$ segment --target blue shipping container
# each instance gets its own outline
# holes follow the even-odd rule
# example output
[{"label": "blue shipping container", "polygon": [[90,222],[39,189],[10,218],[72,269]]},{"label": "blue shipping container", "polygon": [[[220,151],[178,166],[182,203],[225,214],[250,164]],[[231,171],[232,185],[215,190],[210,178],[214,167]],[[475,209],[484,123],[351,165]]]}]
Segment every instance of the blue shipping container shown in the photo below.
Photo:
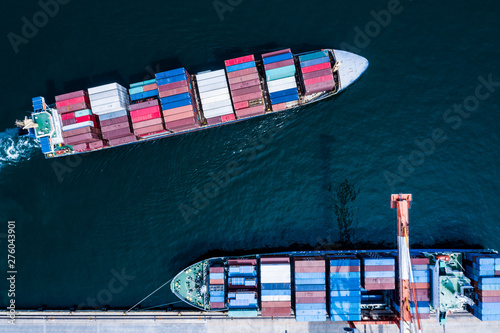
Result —
[{"label": "blue shipping container", "polygon": [[129,114],[128,113],[126,110],[119,110],[121,111],[117,111],[100,115],[99,114],[99,119],[100,121],[112,119],[125,116]]},{"label": "blue shipping container", "polygon": [[304,55],[299,56],[299,60],[302,61],[300,62],[310,60],[323,57],[327,57],[329,56],[328,51],[317,51],[319,52],[315,52]]},{"label": "blue shipping container", "polygon": [[269,81],[276,80],[288,77],[291,77],[295,75],[296,70],[294,65],[289,65],[291,66],[287,66],[269,70],[266,71],[266,79]]},{"label": "blue shipping container", "polygon": [[325,273],[321,273],[317,272],[319,273],[295,273],[295,278],[298,279],[324,279],[326,278]]},{"label": "blue shipping container", "polygon": [[298,285],[325,285],[325,279],[295,279],[295,284]]},{"label": "blue shipping container", "polygon": [[250,61],[250,62],[243,63],[226,67],[227,73],[236,71],[250,68],[255,67],[255,63],[254,61]]},{"label": "blue shipping container", "polygon": [[296,285],[295,288],[296,291],[322,291],[326,290],[326,286],[323,284],[319,284],[321,285]]},{"label": "blue shipping container", "polygon": [[305,61],[301,61],[300,63],[302,68],[329,62],[330,61],[329,57],[321,57],[323,58],[318,58],[310,60]]},{"label": "blue shipping container", "polygon": [[283,289],[290,289],[290,283],[262,283],[261,285],[261,289],[264,290]]},{"label": "blue shipping container", "polygon": [[156,79],[162,79],[180,75],[185,74],[186,74],[186,72],[185,68],[177,68],[179,69],[175,69],[163,72],[157,73],[155,75]]},{"label": "blue shipping container", "polygon": [[[270,93],[270,98],[273,99],[289,95],[296,94],[297,94],[297,88],[290,88],[292,89],[288,89],[274,92]],[[304,272],[303,274],[305,274]]]},{"label": "blue shipping container", "polygon": [[186,74],[182,74],[184,75],[179,75],[161,79],[157,79],[157,85],[163,85],[171,83],[183,81],[188,79],[187,78]]},{"label": "blue shipping container", "polygon": [[292,53],[285,53],[279,55],[268,57],[263,59],[263,63],[266,64],[268,64],[282,61],[286,60],[293,59],[293,57]]},{"label": "blue shipping container", "polygon": [[180,94],[174,95],[161,98],[160,100],[162,104],[166,104],[178,101],[189,98],[191,98],[191,97],[190,93],[182,93]]},{"label": "blue shipping container", "polygon": [[172,103],[164,104],[162,102],[162,109],[164,110],[171,109],[179,107],[188,105],[192,105],[192,102],[190,97],[189,99],[185,99],[180,101],[177,101]]},{"label": "blue shipping container", "polygon": [[273,99],[271,99],[271,104],[273,104],[273,105],[282,103],[295,101],[299,99],[298,94],[299,93],[294,93],[296,94],[293,94],[286,96]]},{"label": "blue shipping container", "polygon": [[295,310],[307,310],[326,309],[326,304],[324,303],[296,303],[295,306]]}]

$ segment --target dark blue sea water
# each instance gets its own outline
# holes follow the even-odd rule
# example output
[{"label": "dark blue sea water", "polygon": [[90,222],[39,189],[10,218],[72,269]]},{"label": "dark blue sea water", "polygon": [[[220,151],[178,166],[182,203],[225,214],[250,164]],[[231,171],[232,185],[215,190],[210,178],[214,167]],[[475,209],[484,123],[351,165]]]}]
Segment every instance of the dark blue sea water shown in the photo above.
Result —
[{"label": "dark blue sea water", "polygon": [[[279,250],[338,248],[341,238],[332,196],[345,180],[360,193],[347,205],[356,229],[349,236],[356,246],[395,246],[395,213],[389,206],[390,193],[413,192],[411,238],[413,245],[500,248],[499,198],[500,127],[499,2],[491,0],[478,2],[380,1],[335,1],[315,3],[304,1],[215,1],[190,1],[70,1],[50,9],[53,15],[45,20],[36,1],[4,4],[0,25],[3,36],[1,57],[0,168],[0,275],[4,281],[7,269],[7,220],[16,220],[17,306],[28,308],[68,308],[73,306],[125,308],[131,306],[193,261],[218,253],[232,254]],[[289,46],[296,52],[329,47],[355,51],[370,60],[370,68],[356,84],[336,98],[298,110],[178,137],[90,154],[74,160],[45,160],[34,143],[14,137],[13,122],[31,110],[31,97],[43,95],[52,103],[54,95],[114,81],[127,84],[152,77],[150,73],[184,66],[191,72],[222,68],[224,59]],[[145,302],[143,308],[177,301],[166,287]],[[34,17],[41,27],[35,32],[22,27]],[[7,305],[7,282],[2,282],[0,303]]]}]

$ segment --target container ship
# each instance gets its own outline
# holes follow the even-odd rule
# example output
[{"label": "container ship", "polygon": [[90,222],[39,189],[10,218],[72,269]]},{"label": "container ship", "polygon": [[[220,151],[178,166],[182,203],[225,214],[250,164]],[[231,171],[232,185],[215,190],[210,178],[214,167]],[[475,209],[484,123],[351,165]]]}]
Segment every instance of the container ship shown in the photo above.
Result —
[{"label": "container ship", "polygon": [[16,121],[20,134],[32,137],[40,141],[42,153],[48,158],[77,154],[161,138],[227,124],[271,113],[298,107],[336,95],[352,84],[368,68],[368,61],[363,57],[344,51],[329,49],[298,54],[293,54],[289,48],[263,54],[258,57],[252,55],[226,60],[223,69],[205,71],[192,75],[183,67],[155,74],[154,79],[131,84],[129,90],[117,82],[55,96],[55,104],[47,104],[45,98],[41,96],[32,99],[33,110],[30,117]]},{"label": "container ship", "polygon": [[391,195],[391,207],[397,210],[397,222],[398,248],[393,250],[313,251],[297,251],[239,256],[210,258],[194,264],[177,274],[171,282],[171,289],[174,294],[189,305],[204,311],[225,311],[229,317],[294,317],[298,321],[347,321],[353,329],[357,325],[376,324],[397,324],[402,332],[420,332],[420,319],[436,320],[444,326],[448,314],[454,312],[469,312],[483,321],[500,320],[500,256],[495,250],[461,250],[439,249],[417,250],[409,249],[409,225],[408,214],[412,199],[410,194]]}]

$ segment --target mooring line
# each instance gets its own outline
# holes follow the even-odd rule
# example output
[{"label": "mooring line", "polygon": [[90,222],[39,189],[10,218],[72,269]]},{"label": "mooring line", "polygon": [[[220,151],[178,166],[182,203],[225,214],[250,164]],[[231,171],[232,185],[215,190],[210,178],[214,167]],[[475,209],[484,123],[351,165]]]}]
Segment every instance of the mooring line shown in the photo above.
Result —
[{"label": "mooring line", "polygon": [[125,312],[125,314],[127,313],[138,305],[142,303],[145,300],[155,293],[169,283],[173,279],[170,279],[154,291],[140,301]]}]

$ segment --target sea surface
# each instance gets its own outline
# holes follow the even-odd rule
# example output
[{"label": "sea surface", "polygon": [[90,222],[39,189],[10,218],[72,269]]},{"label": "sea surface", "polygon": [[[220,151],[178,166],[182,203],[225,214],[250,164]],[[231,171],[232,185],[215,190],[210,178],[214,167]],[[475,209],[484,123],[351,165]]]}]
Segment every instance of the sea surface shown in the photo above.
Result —
[{"label": "sea surface", "polygon": [[[47,15],[38,1],[8,2],[2,8],[0,71],[0,279],[0,305],[7,306],[7,221],[16,221],[16,304],[18,308],[129,308],[190,264],[211,255],[306,249],[396,247],[396,212],[390,209],[391,193],[413,193],[411,212],[411,241],[413,246],[476,247],[500,249],[500,43],[500,2],[492,0],[443,2],[419,1],[251,1],[247,0],[193,1],[62,1],[43,1]],[[125,85],[153,77],[152,73],[184,66],[192,73],[223,67],[223,60],[252,53],[258,54],[290,46],[295,53],[323,48],[336,48],[354,51],[370,60],[370,67],[357,83],[335,98],[299,109],[201,132],[84,155],[80,158],[45,160],[35,142],[15,136],[14,121],[29,114],[32,96],[44,96],[51,104],[55,95],[115,81]],[[166,286],[143,303],[141,307],[182,306]],[[339,229],[339,221],[348,221],[349,229]]]}]

